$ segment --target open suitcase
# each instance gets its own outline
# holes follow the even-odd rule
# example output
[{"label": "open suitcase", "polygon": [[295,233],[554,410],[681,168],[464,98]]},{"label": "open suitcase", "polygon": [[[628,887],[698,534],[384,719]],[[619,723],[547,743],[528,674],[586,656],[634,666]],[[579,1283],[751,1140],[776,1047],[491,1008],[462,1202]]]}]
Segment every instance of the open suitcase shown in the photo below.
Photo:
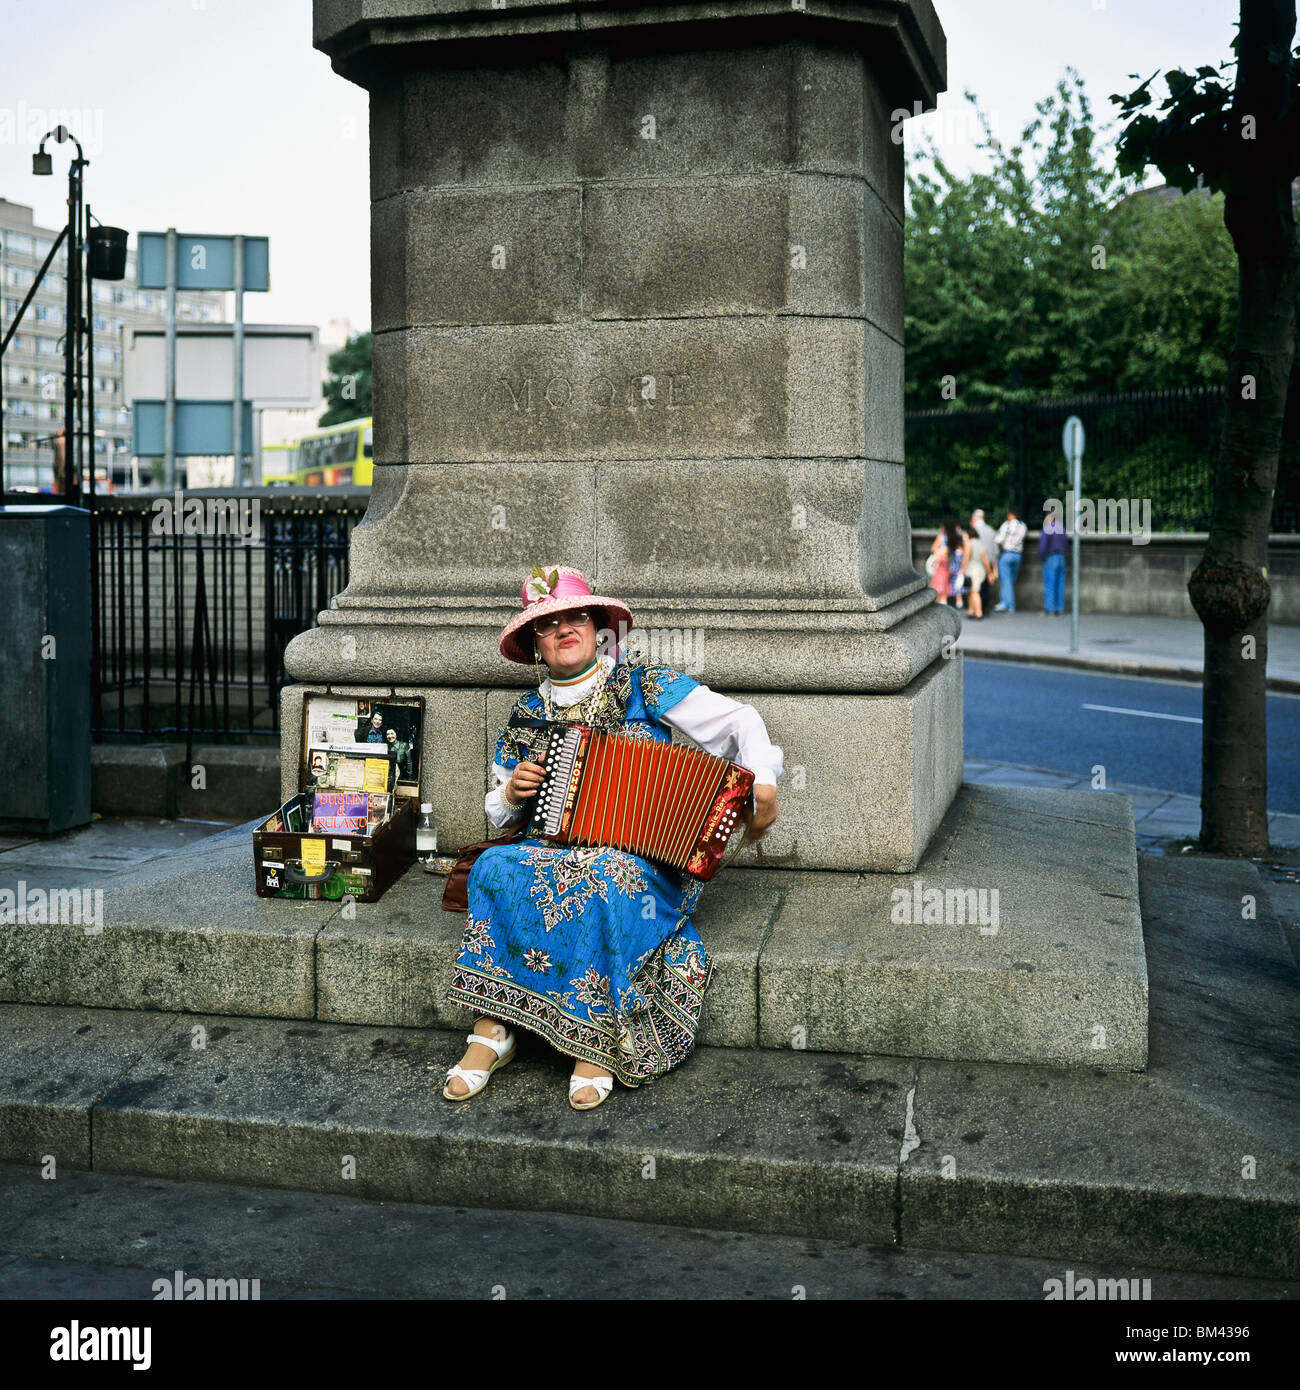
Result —
[{"label": "open suitcase", "polygon": [[358,698],[308,691],[304,699],[304,723],[297,793],[252,832],[257,896],[301,899],[375,901],[415,861],[415,829],[419,799],[419,771],[422,748],[423,700],[417,697]]}]

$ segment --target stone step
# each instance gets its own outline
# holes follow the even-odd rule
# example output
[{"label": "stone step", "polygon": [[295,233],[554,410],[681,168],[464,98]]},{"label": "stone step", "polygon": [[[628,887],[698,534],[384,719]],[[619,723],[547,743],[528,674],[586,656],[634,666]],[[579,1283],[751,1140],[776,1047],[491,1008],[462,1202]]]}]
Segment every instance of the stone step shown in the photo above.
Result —
[{"label": "stone step", "polygon": [[[1276,1278],[1296,1277],[1300,1166],[1294,1158],[1300,1043],[1296,1022],[1300,980],[1250,862],[1143,856],[1140,891],[1152,980],[1150,1067],[1146,1073],[766,1049],[700,1047],[689,1061],[650,1088],[617,1091],[598,1112],[574,1113],[564,1101],[568,1063],[526,1034],[518,1058],[471,1101],[454,1107],[438,1098],[444,1071],[463,1051],[462,1025],[448,1031],[192,1013],[0,1004],[0,1160],[69,1167],[429,1202],[602,1215],[673,1224],[1058,1258],[1126,1261],[1194,1271]],[[197,883],[224,851],[215,845],[192,859]],[[168,883],[171,870],[155,865],[155,882]],[[1242,916],[1251,896],[1263,910]]]},{"label": "stone step", "polygon": [[[454,1105],[439,1098],[444,1072],[465,1046],[457,1033],[327,1023],[10,1004],[0,1006],[0,1159],[28,1165],[343,1194],[373,1199],[600,1216],[671,1225],[1058,1259],[1062,1273],[1084,1261],[1120,1261],[1188,1271],[1282,1279],[1299,1274],[1300,1176],[1290,1153],[1295,1131],[1293,1086],[1278,1093],[1274,1076],[1177,1018],[1159,1030],[1160,1066],[1145,1074],[754,1049],[702,1048],[667,1076],[634,1092],[620,1086],[598,1111],[575,1113],[565,1100],[569,1062],[526,1034],[518,1056],[472,1100]],[[1243,1154],[1251,1157],[1253,1176],[1243,1179]]]},{"label": "stone step", "polygon": [[[694,920],[718,968],[705,1003],[699,1045],[1047,1064],[1109,1070],[1141,1070],[1147,1060],[1147,990],[1132,805],[1111,793],[964,785],[914,875],[852,874],[783,868],[728,869],[706,888]],[[253,896],[251,828],[245,825],[127,875],[104,897],[105,930],[89,934],[81,924],[0,923],[0,1000],[408,1027],[467,1028],[467,1015],[444,998],[464,919],[440,909],[443,878],[413,867],[377,904],[278,901]]]}]

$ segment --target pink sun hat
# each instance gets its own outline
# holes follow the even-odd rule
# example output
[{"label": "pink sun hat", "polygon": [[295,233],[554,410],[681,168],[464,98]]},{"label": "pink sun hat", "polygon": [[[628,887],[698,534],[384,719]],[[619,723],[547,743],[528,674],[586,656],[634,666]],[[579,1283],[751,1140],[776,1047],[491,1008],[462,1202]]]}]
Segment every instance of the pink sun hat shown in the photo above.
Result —
[{"label": "pink sun hat", "polygon": [[593,594],[585,575],[573,568],[561,565],[539,567],[521,588],[524,610],[512,618],[503,629],[498,642],[500,653],[511,661],[531,665],[535,659],[530,644],[526,645],[518,635],[521,629],[547,614],[580,608],[601,609],[607,614],[607,623],[625,635],[632,625],[632,613],[625,604],[614,598]]}]

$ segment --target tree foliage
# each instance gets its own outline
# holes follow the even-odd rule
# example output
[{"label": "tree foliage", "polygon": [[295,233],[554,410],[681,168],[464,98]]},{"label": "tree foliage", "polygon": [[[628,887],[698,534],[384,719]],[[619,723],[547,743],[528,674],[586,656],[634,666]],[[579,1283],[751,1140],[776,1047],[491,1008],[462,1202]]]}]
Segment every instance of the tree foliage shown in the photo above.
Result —
[{"label": "tree foliage", "polygon": [[327,364],[330,375],[323,391],[328,405],[317,424],[322,427],[372,415],[372,379],[371,375],[372,337],[370,330],[353,337],[341,348],[331,354]]},{"label": "tree foliage", "polygon": [[1009,149],[996,138],[974,95],[968,92],[983,134],[976,147],[989,167],[959,177],[928,141],[909,160],[906,238],[907,406],[916,410],[944,405],[943,380],[955,377],[956,405],[983,405],[1039,397],[1220,383],[1232,342],[1236,281],[1232,246],[1222,224],[1222,200],[1203,194],[1189,198],[1138,193],[1138,178],[1109,161],[1080,77],[1071,70],[1036,108],[1036,115]]},{"label": "tree foliage", "polygon": [[[1117,144],[1118,168],[1126,175],[1139,177],[1153,164],[1171,184],[1185,190],[1204,185],[1218,192],[1253,192],[1252,207],[1268,206],[1269,215],[1256,226],[1230,216],[1229,227],[1235,240],[1291,242],[1295,235],[1294,196],[1289,182],[1300,174],[1300,48],[1292,49],[1289,42],[1265,42],[1252,58],[1278,88],[1278,109],[1273,113],[1253,108],[1254,98],[1242,99],[1241,84],[1229,86],[1223,75],[1241,62],[1242,33],[1240,29],[1230,45],[1235,57],[1216,67],[1203,65],[1193,74],[1176,68],[1165,72],[1166,98],[1157,105],[1152,86],[1160,74],[1153,74],[1131,92],[1111,96],[1126,124]],[[1275,161],[1286,176],[1280,183],[1245,190],[1242,185],[1253,178],[1261,161]],[[1288,0],[1270,0],[1281,12],[1276,32],[1283,32]],[[1294,30],[1294,4],[1290,4],[1290,26]]]},{"label": "tree foliage", "polygon": [[1108,273],[1099,278],[1098,314],[1112,328],[1107,361],[1118,390],[1154,390],[1222,384],[1233,342],[1237,292],[1235,254],[1224,224],[1224,196],[1207,190],[1194,190],[1186,196],[1165,198],[1137,195],[1126,207],[1125,227],[1110,249]]}]

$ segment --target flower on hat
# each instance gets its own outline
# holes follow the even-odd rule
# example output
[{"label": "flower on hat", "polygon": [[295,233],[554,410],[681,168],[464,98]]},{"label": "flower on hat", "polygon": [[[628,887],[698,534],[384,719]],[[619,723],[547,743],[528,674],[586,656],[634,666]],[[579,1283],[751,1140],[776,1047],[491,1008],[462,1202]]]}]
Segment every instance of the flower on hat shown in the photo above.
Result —
[{"label": "flower on hat", "polygon": [[549,575],[542,568],[534,566],[532,570],[532,577],[526,582],[525,593],[529,603],[535,602],[552,595],[559,580],[559,570],[552,570]]}]

